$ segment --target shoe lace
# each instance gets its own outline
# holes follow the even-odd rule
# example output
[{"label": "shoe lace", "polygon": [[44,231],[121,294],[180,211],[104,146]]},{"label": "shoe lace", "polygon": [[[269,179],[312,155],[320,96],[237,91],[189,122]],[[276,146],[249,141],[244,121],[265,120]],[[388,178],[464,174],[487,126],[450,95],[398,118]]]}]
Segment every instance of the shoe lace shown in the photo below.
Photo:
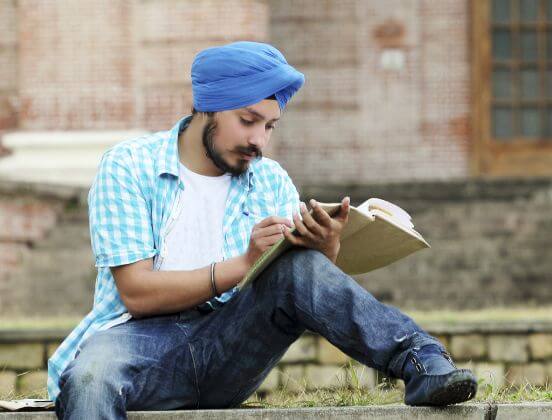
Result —
[{"label": "shoe lace", "polygon": [[[427,373],[427,371],[424,365],[419,361],[417,357],[417,353],[414,351],[412,351],[409,356],[410,361],[414,366],[418,373],[423,373],[421,372]],[[444,350],[441,350],[441,353],[446,360],[456,369],[457,368],[451,357],[450,353]]]},{"label": "shoe lace", "polygon": [[419,361],[417,357],[415,352],[411,352],[410,355],[410,361],[414,366],[418,373],[422,373],[422,370],[424,373],[428,373],[427,372],[424,366]]},{"label": "shoe lace", "polygon": [[447,351],[442,350],[441,352],[445,358],[449,361],[454,368],[457,368],[450,355]]}]

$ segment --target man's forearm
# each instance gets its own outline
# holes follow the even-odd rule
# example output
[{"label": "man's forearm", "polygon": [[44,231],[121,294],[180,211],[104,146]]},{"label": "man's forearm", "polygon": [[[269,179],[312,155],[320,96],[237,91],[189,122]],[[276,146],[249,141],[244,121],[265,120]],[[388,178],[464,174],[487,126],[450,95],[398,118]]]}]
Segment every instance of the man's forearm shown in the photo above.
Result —
[{"label": "man's forearm", "polygon": [[[114,270],[114,274],[121,297],[130,313],[135,317],[142,317],[168,313],[173,313],[192,308],[214,297],[211,282],[210,265],[199,269],[188,271],[154,271],[150,268],[137,270],[133,274],[131,279],[126,279]],[[245,256],[239,256],[216,264],[215,271],[215,276],[217,291],[222,293],[234,287],[243,277],[250,268]]]}]

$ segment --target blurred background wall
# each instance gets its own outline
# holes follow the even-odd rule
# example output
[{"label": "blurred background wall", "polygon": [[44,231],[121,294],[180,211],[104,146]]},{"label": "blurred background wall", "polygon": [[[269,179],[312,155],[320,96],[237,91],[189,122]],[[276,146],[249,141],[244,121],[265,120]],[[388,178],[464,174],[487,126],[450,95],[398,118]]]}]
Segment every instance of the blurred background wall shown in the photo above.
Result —
[{"label": "blurred background wall", "polygon": [[[335,200],[349,193],[357,204],[372,195],[391,200],[411,211],[418,228],[434,248],[362,278],[364,286],[388,303],[417,308],[449,307],[456,308],[496,305],[545,305],[551,303],[552,149],[552,0],[222,0],[0,0],[0,248],[0,314],[85,312],[90,309],[94,272],[87,234],[85,194],[103,150],[138,133],[169,128],[191,108],[190,66],[195,54],[206,47],[243,39],[271,42],[282,51],[290,63],[306,74],[306,85],[291,102],[275,132],[267,155],[282,163],[307,199]],[[71,283],[71,302],[60,297]],[[70,271],[64,268],[75,254]]]}]

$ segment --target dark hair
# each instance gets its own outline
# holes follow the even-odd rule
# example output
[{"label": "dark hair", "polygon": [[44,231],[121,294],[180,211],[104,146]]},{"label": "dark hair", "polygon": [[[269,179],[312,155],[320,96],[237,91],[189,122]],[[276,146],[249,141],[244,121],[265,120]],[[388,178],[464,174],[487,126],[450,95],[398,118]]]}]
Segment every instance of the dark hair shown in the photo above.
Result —
[{"label": "dark hair", "polygon": [[201,113],[205,114],[209,117],[213,117],[215,113],[216,112],[202,112],[198,111],[192,106],[191,110],[192,118],[197,114]]}]

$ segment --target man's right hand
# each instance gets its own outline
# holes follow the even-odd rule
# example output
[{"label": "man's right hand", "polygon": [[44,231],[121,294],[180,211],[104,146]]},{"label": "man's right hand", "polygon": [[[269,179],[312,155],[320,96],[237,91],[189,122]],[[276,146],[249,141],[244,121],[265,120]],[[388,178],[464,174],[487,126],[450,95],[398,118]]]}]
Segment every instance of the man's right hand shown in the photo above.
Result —
[{"label": "man's right hand", "polygon": [[245,256],[250,268],[254,263],[265,251],[284,237],[283,232],[286,227],[292,228],[293,226],[292,222],[286,218],[275,216],[271,216],[262,220],[254,226],[252,230],[248,249]]}]

